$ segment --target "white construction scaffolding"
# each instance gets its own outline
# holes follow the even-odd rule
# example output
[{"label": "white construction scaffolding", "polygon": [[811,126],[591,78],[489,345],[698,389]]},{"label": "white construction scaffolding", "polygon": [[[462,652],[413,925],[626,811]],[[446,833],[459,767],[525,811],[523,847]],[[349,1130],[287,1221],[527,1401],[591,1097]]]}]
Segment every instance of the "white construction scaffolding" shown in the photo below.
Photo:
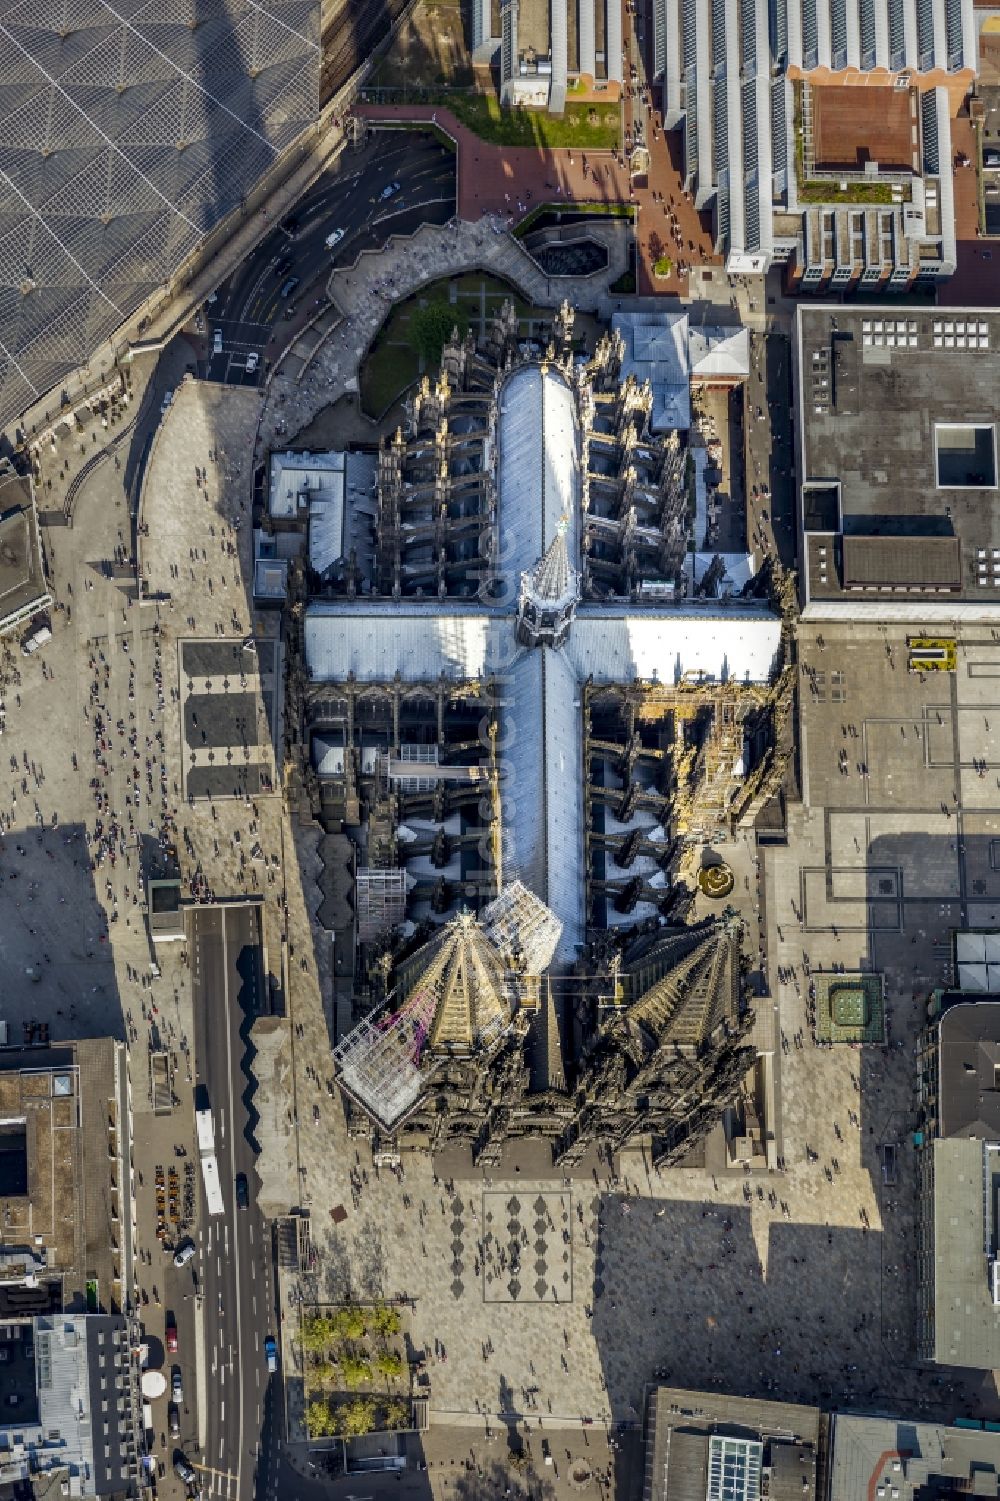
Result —
[{"label": "white construction scaffolding", "polygon": [[418,1102],[423,1088],[420,1060],[437,1004],[436,993],[428,989],[414,995],[401,1011],[393,1013],[391,999],[377,1012],[361,1021],[333,1051],[342,1084],[374,1118],[389,1130]]},{"label": "white construction scaffolding", "polygon": [[541,976],[550,965],[562,932],[562,923],[548,907],[519,881],[514,881],[505,887],[500,893],[481,913],[481,921],[485,935],[498,950],[510,966],[534,977]]},{"label": "white construction scaffolding", "polygon": [[358,937],[361,942],[369,942],[383,935],[404,921],[406,904],[406,871],[397,867],[380,868],[362,867],[357,872],[356,889]]}]

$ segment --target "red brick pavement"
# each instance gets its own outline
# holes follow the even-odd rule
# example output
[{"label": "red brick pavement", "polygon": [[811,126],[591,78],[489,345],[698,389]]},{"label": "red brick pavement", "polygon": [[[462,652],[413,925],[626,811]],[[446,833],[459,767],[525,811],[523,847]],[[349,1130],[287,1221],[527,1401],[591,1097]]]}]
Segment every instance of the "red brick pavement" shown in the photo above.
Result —
[{"label": "red brick pavement", "polygon": [[957,269],[955,275],[938,289],[938,303],[952,306],[996,306],[1000,301],[1000,242],[981,238],[979,231],[979,204],[977,175],[974,165],[966,166],[959,164],[963,159],[975,164],[977,153],[973,124],[965,115],[952,120],[952,142],[955,159],[953,170],[957,251]]},{"label": "red brick pavement", "polygon": [[[637,243],[638,292],[645,295],[661,292],[683,297],[689,296],[689,272],[692,267],[722,264],[714,251],[709,216],[697,213],[692,199],[682,188],[682,140],[679,132],[664,133],[659,127],[660,116],[653,91],[642,84],[642,76],[650,76],[649,58],[643,68],[635,16],[623,2],[624,74],[628,81],[633,62],[639,70],[639,82],[625,84],[624,117],[627,139],[633,134],[636,120],[641,120],[643,137],[650,154],[650,169],[645,185],[635,191],[641,205]],[[653,276],[652,267],[663,253],[674,262],[674,273],[666,282]],[[645,18],[647,40],[653,29],[648,14]]]},{"label": "red brick pavement", "polygon": [[[515,223],[538,202],[633,202],[638,210],[636,229],[639,293],[687,294],[687,267],[692,264],[718,264],[705,224],[681,189],[679,170],[679,136],[660,133],[655,141],[650,134],[651,166],[648,183],[630,190],[627,167],[609,152],[581,152],[575,149],[508,148],[482,141],[442,106],[412,105],[358,105],[357,112],[367,118],[421,120],[442,126],[458,143],[458,213],[463,219],[476,220],[486,211],[512,215]],[[676,271],[667,281],[653,279],[652,264],[662,252],[671,255]],[[631,129],[632,100],[626,100],[626,126]],[[676,232],[668,215],[676,214]]]}]

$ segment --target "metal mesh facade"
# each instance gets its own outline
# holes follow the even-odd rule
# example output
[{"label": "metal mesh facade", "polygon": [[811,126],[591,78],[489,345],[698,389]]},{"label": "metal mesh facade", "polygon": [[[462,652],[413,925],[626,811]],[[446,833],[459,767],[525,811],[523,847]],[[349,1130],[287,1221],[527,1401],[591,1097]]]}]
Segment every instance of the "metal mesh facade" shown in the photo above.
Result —
[{"label": "metal mesh facade", "polygon": [[245,197],[281,152],[315,119],[319,108],[320,0],[22,0],[15,5],[0,0],[0,425],[10,422],[38,397],[53,388],[163,283],[212,228]]}]

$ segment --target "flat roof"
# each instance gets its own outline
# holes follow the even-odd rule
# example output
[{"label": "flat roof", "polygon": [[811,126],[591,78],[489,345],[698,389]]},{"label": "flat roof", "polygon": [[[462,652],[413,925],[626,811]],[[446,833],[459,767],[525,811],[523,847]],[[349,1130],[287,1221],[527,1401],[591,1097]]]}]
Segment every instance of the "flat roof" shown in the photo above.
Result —
[{"label": "flat roof", "polygon": [[24,1123],[27,1158],[27,1191],[0,1198],[0,1253],[7,1252],[7,1281],[17,1274],[8,1253],[30,1250],[36,1258],[43,1255],[47,1274],[62,1278],[64,1307],[86,1306],[86,1280],[97,1280],[104,1307],[113,1308],[116,1302],[114,1256],[108,1237],[108,1204],[116,1161],[109,1155],[107,1119],[114,1112],[122,1131],[127,1131],[124,1072],[116,1066],[117,1042],[106,1038],[0,1052],[0,1119]]},{"label": "flat roof", "polygon": [[933,1141],[934,1358],[938,1363],[987,1370],[1000,1368],[1000,1308],[993,1304],[986,1247],[992,1230],[986,1219],[987,1199],[995,1199],[1000,1171],[1000,1155],[981,1140],[957,1137]]},{"label": "flat roof", "polygon": [[825,171],[864,171],[866,163],[874,163],[884,170],[919,171],[919,107],[916,89],[898,89],[893,87],[837,85],[812,86],[811,103],[813,158],[818,169]]},{"label": "flat roof", "polygon": [[966,1001],[952,1005],[944,1013],[938,1025],[938,1115],[940,1136],[1000,1141],[1000,1001]]},{"label": "flat roof", "polygon": [[[992,309],[801,305],[796,310],[795,360],[797,364],[799,487],[839,486],[838,527],[846,537],[892,537],[882,550],[891,560],[895,547],[899,578],[885,580],[924,599],[929,585],[920,576],[943,577],[954,598],[985,605],[1000,603],[1000,494],[995,487],[941,486],[938,471],[938,444],[943,425],[995,427],[998,418],[991,393],[1000,387],[1000,312]],[[847,591],[847,582],[828,566],[825,579],[806,546],[807,599],[833,599]],[[956,538],[961,562],[953,564]],[[852,543],[857,559],[866,550]]]},{"label": "flat roof", "polygon": [[845,535],[843,539],[843,579],[845,588],[895,588],[920,589],[924,587],[958,589],[961,584],[961,547],[958,537],[871,535]]},{"label": "flat roof", "polygon": [[944,1494],[958,1494],[957,1482],[975,1480],[975,1487],[964,1493],[982,1496],[997,1495],[997,1476],[1000,1471],[1000,1434],[955,1428],[942,1424],[835,1413],[831,1415],[830,1501],[858,1501],[880,1494],[878,1487],[883,1484],[886,1496],[897,1496],[903,1501],[939,1494],[938,1481]]},{"label": "flat roof", "polygon": [[42,608],[50,602],[45,579],[30,480],[8,471],[0,473],[0,631],[12,628],[29,613]]},{"label": "flat roof", "polygon": [[[651,1392],[647,1444],[647,1501],[684,1501],[727,1493],[708,1488],[712,1478],[713,1439],[735,1439],[737,1448],[762,1443],[764,1464],[771,1470],[770,1501],[816,1501],[816,1465],[821,1417],[819,1409],[796,1404],[745,1398],[722,1393],[661,1387]],[[748,1467],[739,1463],[740,1454],[734,1450],[734,1472],[729,1478],[735,1485]],[[733,1491],[733,1496],[756,1496],[753,1488]]]}]

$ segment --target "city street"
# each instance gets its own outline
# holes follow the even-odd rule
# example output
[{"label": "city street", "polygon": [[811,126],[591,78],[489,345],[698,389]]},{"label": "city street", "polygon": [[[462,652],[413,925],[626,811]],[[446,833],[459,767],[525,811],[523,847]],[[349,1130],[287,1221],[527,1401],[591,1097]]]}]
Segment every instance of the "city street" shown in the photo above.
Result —
[{"label": "city street", "polygon": [[[297,315],[305,316],[322,295],[332,266],[352,263],[363,249],[380,247],[391,234],[410,234],[422,223],[446,223],[455,212],[455,157],[431,136],[402,130],[395,135],[380,131],[361,151],[345,151],[288,215],[218,291],[216,298],[205,310],[198,374],[205,378],[253,385],[263,377],[265,360],[277,354],[292,330]],[[344,235],[331,249],[325,241],[338,229]],[[222,351],[213,352],[216,333],[221,334]]]},{"label": "city street", "polygon": [[[268,1495],[280,1425],[272,1420],[272,1394],[280,1390],[277,1377],[272,1383],[266,1368],[263,1340],[275,1328],[269,1233],[256,1204],[254,1127],[248,1070],[248,1032],[264,998],[259,906],[252,904],[194,909],[191,957],[195,1024],[195,1106],[211,1108],[224,1214],[211,1216],[202,1190],[199,1253],[180,1277],[191,1276],[200,1295],[199,1314],[202,1336],[198,1373],[201,1450],[198,1463],[206,1496],[235,1501]],[[235,1184],[238,1173],[246,1177],[249,1203],[245,1209],[237,1206]]]}]

